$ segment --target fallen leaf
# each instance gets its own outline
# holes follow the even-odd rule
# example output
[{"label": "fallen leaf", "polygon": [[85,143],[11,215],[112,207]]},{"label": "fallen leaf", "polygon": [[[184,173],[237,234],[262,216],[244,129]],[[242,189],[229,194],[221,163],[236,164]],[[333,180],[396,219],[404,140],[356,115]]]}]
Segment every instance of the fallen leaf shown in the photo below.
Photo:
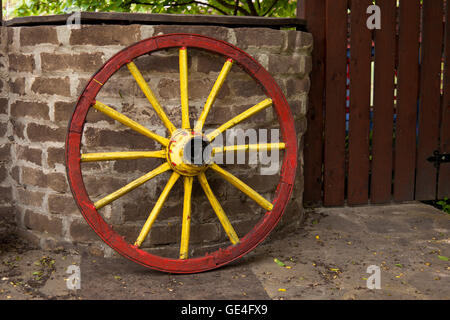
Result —
[{"label": "fallen leaf", "polygon": [[395,266],[402,268],[403,268],[403,265],[401,264],[395,264]]},{"label": "fallen leaf", "polygon": [[278,291],[282,292],[286,292],[286,289],[282,288],[279,288]]},{"label": "fallen leaf", "polygon": [[278,264],[278,265],[282,267],[286,267],[286,266],[283,262],[276,258],[274,258],[274,262]]},{"label": "fallen leaf", "polygon": [[445,256],[438,256],[439,259],[445,261],[449,261],[449,258]]}]

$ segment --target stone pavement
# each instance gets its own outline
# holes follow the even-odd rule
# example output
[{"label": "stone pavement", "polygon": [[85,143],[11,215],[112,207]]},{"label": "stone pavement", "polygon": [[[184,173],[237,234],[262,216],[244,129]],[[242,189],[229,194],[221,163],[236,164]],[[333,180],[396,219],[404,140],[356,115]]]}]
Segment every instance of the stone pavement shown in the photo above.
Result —
[{"label": "stone pavement", "polygon": [[[450,299],[450,262],[445,260],[450,257],[450,216],[432,207],[416,202],[406,204],[336,208],[321,208],[310,211],[302,228],[296,232],[285,235],[279,232],[242,259],[220,269],[200,274],[186,275],[166,274],[146,269],[123,258],[98,258],[76,250],[43,251],[30,248],[15,237],[16,245],[11,244],[12,236],[0,242],[0,299],[324,299]],[[65,280],[70,276],[65,272],[71,263],[81,267],[81,290],[68,291]],[[367,289],[367,279],[372,275],[366,271],[370,265],[379,267],[381,289]]]}]

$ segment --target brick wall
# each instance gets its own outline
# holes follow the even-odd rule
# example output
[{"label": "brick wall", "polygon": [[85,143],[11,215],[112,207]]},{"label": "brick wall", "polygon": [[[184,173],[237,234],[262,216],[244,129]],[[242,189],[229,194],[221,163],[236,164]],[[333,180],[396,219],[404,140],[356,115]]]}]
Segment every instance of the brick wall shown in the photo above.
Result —
[{"label": "brick wall", "polygon": [[[232,43],[252,55],[274,76],[287,98],[295,116],[300,148],[302,150],[302,136],[306,128],[305,116],[311,66],[312,35],[298,31],[191,26],[87,25],[79,29],[70,29],[64,26],[11,27],[2,29],[0,61],[0,140],[1,144],[0,163],[0,215],[14,218],[19,227],[43,247],[50,247],[75,244],[88,246],[93,253],[107,254],[111,252],[87,225],[75,205],[67,183],[64,162],[64,145],[67,125],[79,95],[93,73],[116,52],[137,41],[156,35],[177,32],[189,32],[206,35]],[[169,177],[163,174],[100,211],[103,217],[130,241],[134,241],[143,223]],[[141,57],[135,61],[176,126],[181,125],[180,112],[177,51],[168,51]],[[126,68],[117,72],[105,85],[97,98],[160,134],[164,134],[164,129]],[[156,149],[156,144],[91,109],[84,132],[83,152],[94,152]],[[99,199],[154,168],[159,161],[153,159],[82,164],[84,180],[92,201]],[[263,99],[263,93],[247,75],[235,66],[224,85],[207,121],[209,128],[214,127]],[[189,50],[189,85],[191,121],[197,117],[223,63],[223,59],[200,51]],[[168,200],[144,245],[152,250],[169,252],[178,250],[175,242],[179,241],[182,206],[182,183],[178,182],[172,191]],[[192,219],[192,249],[199,254],[227,239],[199,185],[195,184]],[[212,173],[208,180],[239,234],[245,233],[261,215],[262,211],[239,192]],[[240,173],[239,177],[260,192],[270,195],[277,183],[277,176],[259,176],[256,166],[227,166]],[[282,222],[286,226],[297,226],[302,219],[303,161],[301,150],[299,154],[299,168],[294,197]],[[276,128],[277,124],[270,109],[245,122],[241,127]]]}]

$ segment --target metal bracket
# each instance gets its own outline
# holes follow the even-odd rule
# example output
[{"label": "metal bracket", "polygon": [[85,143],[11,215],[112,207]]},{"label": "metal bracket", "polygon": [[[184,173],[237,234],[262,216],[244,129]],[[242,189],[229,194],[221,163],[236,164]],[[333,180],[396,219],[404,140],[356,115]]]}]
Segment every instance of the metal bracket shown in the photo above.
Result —
[{"label": "metal bracket", "polygon": [[433,162],[436,168],[438,168],[439,167],[441,163],[450,163],[450,154],[446,153],[441,154],[438,150],[435,150],[433,154],[435,154],[434,155],[426,159],[428,160],[426,161]]}]

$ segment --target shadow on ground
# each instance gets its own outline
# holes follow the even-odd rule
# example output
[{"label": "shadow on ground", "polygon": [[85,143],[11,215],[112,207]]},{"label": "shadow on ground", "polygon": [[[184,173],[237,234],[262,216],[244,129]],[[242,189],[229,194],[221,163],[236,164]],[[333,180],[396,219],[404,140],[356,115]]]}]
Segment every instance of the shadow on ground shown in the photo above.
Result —
[{"label": "shadow on ground", "polygon": [[[303,227],[294,233],[276,235],[242,259],[218,270],[192,275],[175,275],[149,270],[123,258],[99,258],[74,250],[42,251],[32,247],[15,235],[13,228],[0,225],[0,299],[326,299],[450,299],[450,293],[450,231],[450,216],[424,204],[410,202],[409,204],[342,208],[322,208],[310,211]],[[81,290],[68,290],[66,281],[70,276],[67,271],[70,265],[80,266],[81,276]],[[367,279],[372,275],[366,271],[371,264],[380,268],[381,289],[367,289]]]}]

